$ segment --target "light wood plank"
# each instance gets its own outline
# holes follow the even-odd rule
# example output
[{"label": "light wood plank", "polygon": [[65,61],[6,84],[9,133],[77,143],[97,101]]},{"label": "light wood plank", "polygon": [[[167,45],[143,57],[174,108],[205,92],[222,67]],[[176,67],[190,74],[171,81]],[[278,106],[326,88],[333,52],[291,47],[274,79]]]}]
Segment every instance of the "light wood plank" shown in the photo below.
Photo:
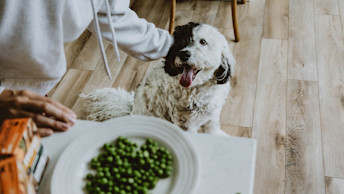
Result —
[{"label": "light wood plank", "polygon": [[88,40],[92,33],[88,30],[85,30],[80,37],[76,40],[72,42],[65,43],[64,46],[65,55],[67,64],[67,68],[69,68],[74,61],[78,56],[80,52]]},{"label": "light wood plank", "polygon": [[319,80],[319,92],[322,127],[323,143],[324,155],[325,175],[332,177],[344,177],[344,148],[343,144],[344,130],[344,105],[343,101],[344,97],[344,82],[343,78],[344,72],[344,67],[343,63],[344,59],[344,39],[341,29],[339,16],[331,16],[326,15],[322,16],[316,16],[315,19],[317,52],[317,56]]},{"label": "light wood plank", "polygon": [[247,138],[251,138],[252,136],[252,128],[250,127],[243,127],[227,125],[221,125],[221,129],[227,133],[228,134],[232,136],[242,137]]},{"label": "light wood plank", "polygon": [[154,5],[155,1],[147,0],[149,1],[139,0],[135,0],[131,5],[131,7],[130,8],[135,11],[140,18],[147,18],[147,17],[152,10],[152,8]]},{"label": "light wood plank", "polygon": [[265,2],[265,0],[253,1],[244,6],[238,6],[240,30],[241,42],[235,43],[233,51],[237,63],[234,74],[235,79],[232,82],[232,88],[226,103],[223,108],[221,116],[221,123],[235,126],[252,127],[253,115],[255,99],[257,76],[260,53],[263,25],[263,21]]},{"label": "light wood plank", "polygon": [[141,81],[143,78],[150,64],[149,62],[140,61],[132,57],[128,56],[125,61],[124,65],[122,66],[121,70],[116,79],[112,87],[116,88],[120,87],[129,91],[131,91],[135,89]]},{"label": "light wood plank", "polygon": [[261,54],[259,65],[258,79],[257,84],[258,84],[255,105],[254,118],[252,130],[252,138],[257,140],[258,144],[257,149],[257,157],[255,183],[255,193],[273,194],[280,193],[284,193],[285,187],[284,181],[285,179],[285,147],[286,125],[286,109],[287,77],[287,40],[262,39]]},{"label": "light wood plank", "polygon": [[285,39],[284,40],[288,39],[288,27],[289,1],[285,0],[266,0],[266,4],[264,18],[263,38],[281,39]]},{"label": "light wood plank", "polygon": [[303,193],[322,194],[325,192],[324,176],[322,146],[319,142],[322,142],[321,135],[320,116],[319,103],[318,86],[317,82],[300,81],[292,80],[288,82],[287,107],[287,124],[286,159],[286,193],[294,194],[295,193]]},{"label": "light wood plank", "polygon": [[[100,48],[97,39],[96,34],[92,33],[92,34],[85,45],[82,49],[78,56],[73,62],[71,66],[71,68],[75,69],[94,70],[100,60],[103,61],[101,54]],[[105,50],[108,47],[109,43],[108,41],[104,40],[103,41],[104,46]]]},{"label": "light wood plank", "polygon": [[62,80],[61,81],[52,95],[51,98],[61,103],[70,108],[72,108],[76,101],[80,93],[85,86],[88,80],[91,76],[93,72],[88,70],[69,69]]},{"label": "light wood plank", "polygon": [[289,32],[288,45],[289,43],[288,52],[288,78],[293,79],[315,81],[317,80],[317,72],[316,53],[315,38],[314,25],[314,21],[313,0],[290,0],[289,13]]},{"label": "light wood plank", "polygon": [[[318,15],[339,15],[338,2],[337,0],[325,0],[327,1],[321,0],[314,0],[314,4],[315,14]],[[338,0],[340,1],[342,0]]]},{"label": "light wood plank", "polygon": [[106,72],[103,61],[99,61],[94,71],[93,72],[92,76],[89,80],[86,87],[83,90],[83,92],[87,93],[92,91],[98,88],[109,87],[111,87],[114,83],[120,71],[128,56],[126,53],[120,50],[119,52],[120,54],[121,61],[118,61],[114,50],[112,45],[108,45],[110,46],[106,49],[106,53],[108,57],[109,67],[112,77],[111,81]]},{"label": "light wood plank", "polygon": [[197,1],[197,2],[194,14],[192,20],[193,18],[193,21],[201,23],[210,24],[212,25],[215,22],[218,8],[219,8],[219,2],[217,1],[214,2],[210,1]]},{"label": "light wood plank", "polygon": [[146,20],[151,22],[155,24],[157,28],[165,28],[166,24],[170,23],[169,22],[170,12],[171,7],[170,0],[158,0],[160,1],[155,1],[152,7],[150,8],[151,10],[147,16],[145,18]]},{"label": "light wood plank", "polygon": [[194,11],[196,10],[197,0],[184,0],[182,1],[178,1],[178,3],[176,5],[176,10],[190,11]]},{"label": "light wood plank", "polygon": [[[216,17],[216,20],[215,20],[213,25],[218,28],[232,29],[233,31],[232,13],[232,11],[231,2],[220,1]],[[240,30],[240,22],[238,25]],[[239,33],[240,35],[240,31],[239,29]]]},{"label": "light wood plank", "polygon": [[344,1],[342,0],[338,0],[338,2],[340,14],[341,19],[342,29],[343,35],[344,33]]},{"label": "light wood plank", "polygon": [[190,22],[191,20],[192,22],[192,17],[194,13],[193,11],[183,10],[178,10],[177,8],[176,12],[175,23],[175,27],[180,25],[184,25]]},{"label": "light wood plank", "polygon": [[324,178],[326,179],[326,194],[343,194],[344,192],[344,179],[335,178],[329,177]]}]

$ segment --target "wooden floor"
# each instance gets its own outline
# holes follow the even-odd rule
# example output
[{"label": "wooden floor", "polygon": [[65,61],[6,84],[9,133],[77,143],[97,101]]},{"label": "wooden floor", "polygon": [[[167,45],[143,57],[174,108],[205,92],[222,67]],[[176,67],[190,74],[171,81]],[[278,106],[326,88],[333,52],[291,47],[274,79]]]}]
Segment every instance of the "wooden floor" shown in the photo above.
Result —
[{"label": "wooden floor", "polygon": [[[239,22],[241,41],[235,44],[232,28],[230,2],[218,1],[191,1],[177,2],[176,25],[184,24],[190,21],[212,24],[217,27],[226,35],[237,61],[236,73],[233,88],[223,110],[221,120],[222,128],[232,135],[253,138],[258,141],[255,181],[255,194],[304,193],[310,194],[321,193],[344,193],[344,38],[344,0],[252,0],[243,5],[238,4]],[[78,40],[65,45],[69,70],[58,86],[49,93],[51,97],[63,103],[74,110],[84,120],[84,102],[77,96],[81,93],[87,93],[98,88],[109,87],[121,87],[133,91],[152,63],[160,63],[156,61],[151,63],[139,61],[121,52],[121,62],[116,62],[114,51],[109,43],[105,44],[111,71],[114,78],[109,80],[104,70],[98,46],[94,35],[87,31]],[[131,6],[140,16],[155,23],[158,27],[168,29],[169,11],[169,0],[136,0]]]}]

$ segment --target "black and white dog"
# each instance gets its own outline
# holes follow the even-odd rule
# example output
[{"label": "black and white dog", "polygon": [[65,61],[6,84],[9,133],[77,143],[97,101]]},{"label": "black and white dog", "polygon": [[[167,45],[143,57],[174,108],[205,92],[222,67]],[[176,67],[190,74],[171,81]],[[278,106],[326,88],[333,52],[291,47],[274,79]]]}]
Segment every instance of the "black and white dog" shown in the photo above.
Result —
[{"label": "black and white dog", "polygon": [[227,134],[222,131],[220,127],[220,116],[222,108],[230,91],[230,79],[234,71],[235,60],[228,46],[228,43],[223,35],[215,28],[206,24],[191,23],[181,26],[177,26],[173,35],[175,40],[168,54],[164,63],[150,70],[135,91],[129,92],[121,89],[107,88],[97,90],[83,96],[90,101],[88,109],[89,113],[89,118],[95,120],[102,120],[130,114],[135,115],[142,115],[153,116],[164,119],[173,123],[185,130],[196,133],[200,130],[207,133],[226,136]]}]

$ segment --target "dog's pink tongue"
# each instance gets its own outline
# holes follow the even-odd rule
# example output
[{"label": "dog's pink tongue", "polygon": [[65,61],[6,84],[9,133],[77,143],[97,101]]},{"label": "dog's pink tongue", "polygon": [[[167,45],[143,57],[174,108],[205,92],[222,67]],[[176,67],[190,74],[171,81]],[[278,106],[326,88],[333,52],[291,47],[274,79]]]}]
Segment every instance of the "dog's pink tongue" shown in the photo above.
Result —
[{"label": "dog's pink tongue", "polygon": [[193,69],[188,67],[185,67],[179,82],[183,87],[189,87],[191,85],[193,74]]}]

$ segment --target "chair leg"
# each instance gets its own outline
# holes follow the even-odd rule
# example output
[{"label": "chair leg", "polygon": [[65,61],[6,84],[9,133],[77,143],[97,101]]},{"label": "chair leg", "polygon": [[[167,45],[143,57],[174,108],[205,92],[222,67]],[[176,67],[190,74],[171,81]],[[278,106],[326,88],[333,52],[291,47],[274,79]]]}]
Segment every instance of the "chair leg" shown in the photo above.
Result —
[{"label": "chair leg", "polygon": [[240,40],[240,38],[238,28],[237,13],[237,0],[232,0],[232,19],[234,32],[235,38],[235,42],[239,42]]},{"label": "chair leg", "polygon": [[174,27],[175,15],[176,4],[176,0],[170,0],[171,4],[170,17],[169,29],[169,33],[172,34],[173,32]]}]

